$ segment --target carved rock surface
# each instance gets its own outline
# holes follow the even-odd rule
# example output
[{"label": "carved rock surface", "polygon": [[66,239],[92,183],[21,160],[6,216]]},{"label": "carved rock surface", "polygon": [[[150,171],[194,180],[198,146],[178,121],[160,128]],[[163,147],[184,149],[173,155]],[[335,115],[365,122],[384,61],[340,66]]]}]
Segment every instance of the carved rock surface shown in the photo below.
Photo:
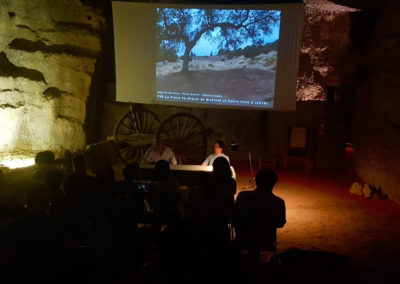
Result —
[{"label": "carved rock surface", "polygon": [[334,4],[329,1],[323,1],[305,0],[306,5],[304,19],[304,24],[301,49],[300,51],[298,81],[297,82],[297,101],[326,100],[326,86],[339,86],[348,75],[354,73],[354,56],[348,51],[351,44],[349,36],[350,28],[350,13],[357,11],[351,8]]},{"label": "carved rock surface", "polygon": [[364,83],[357,92],[353,123],[353,132],[355,151],[355,170],[363,181],[377,188],[381,188],[383,193],[387,194],[392,199],[400,203],[400,106],[400,39],[399,35],[400,27],[400,1],[384,1],[379,19],[375,27],[367,57],[368,76]]},{"label": "carved rock surface", "polygon": [[95,71],[95,64],[102,48],[100,33],[104,25],[104,19],[100,12],[90,7],[83,5],[79,0],[5,0],[0,2],[0,125],[1,132],[0,139],[0,151],[32,151],[48,149],[57,151],[64,149],[76,150],[84,147],[86,138],[83,126],[86,116],[86,105],[90,92],[90,88],[92,81],[92,75]]}]

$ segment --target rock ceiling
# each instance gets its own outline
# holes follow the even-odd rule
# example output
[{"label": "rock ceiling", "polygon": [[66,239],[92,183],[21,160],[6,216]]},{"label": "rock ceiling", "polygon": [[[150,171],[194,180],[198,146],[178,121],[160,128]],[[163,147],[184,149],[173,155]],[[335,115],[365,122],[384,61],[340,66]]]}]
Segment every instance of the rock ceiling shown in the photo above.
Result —
[{"label": "rock ceiling", "polygon": [[345,13],[352,12],[356,12],[360,10],[355,8],[354,8],[334,3],[334,2],[326,0],[303,0],[306,5],[306,9],[318,11],[329,12]]}]

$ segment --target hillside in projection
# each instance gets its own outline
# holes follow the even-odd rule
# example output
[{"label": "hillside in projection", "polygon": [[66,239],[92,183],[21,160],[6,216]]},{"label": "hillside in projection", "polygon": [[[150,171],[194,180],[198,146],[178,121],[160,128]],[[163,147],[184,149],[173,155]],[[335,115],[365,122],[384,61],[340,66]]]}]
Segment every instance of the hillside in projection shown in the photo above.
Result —
[{"label": "hillside in projection", "polygon": [[273,108],[280,21],[281,12],[277,10],[177,9],[170,8],[157,8],[157,38],[158,50],[156,66],[156,80],[157,100],[178,102]]}]

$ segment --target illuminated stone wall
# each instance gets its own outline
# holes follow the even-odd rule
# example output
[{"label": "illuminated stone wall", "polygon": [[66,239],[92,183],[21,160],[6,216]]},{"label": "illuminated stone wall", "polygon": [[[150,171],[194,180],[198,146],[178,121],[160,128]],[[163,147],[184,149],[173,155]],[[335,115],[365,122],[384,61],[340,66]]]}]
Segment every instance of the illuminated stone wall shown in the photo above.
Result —
[{"label": "illuminated stone wall", "polygon": [[350,51],[351,43],[349,36],[350,30],[351,14],[358,10],[351,8],[334,4],[329,1],[321,1],[305,0],[306,6],[305,11],[302,44],[300,52],[298,80],[297,83],[297,101],[305,101],[326,100],[327,95],[326,90],[326,86],[332,86],[336,87],[342,85],[345,79],[354,73],[356,56]]},{"label": "illuminated stone wall", "polygon": [[357,93],[353,125],[353,130],[355,150],[355,168],[360,178],[365,182],[376,187],[380,187],[392,199],[400,203],[400,101],[400,39],[399,35],[400,27],[400,1],[383,1],[382,10],[369,45],[367,59],[368,76]]},{"label": "illuminated stone wall", "polygon": [[100,32],[104,24],[103,18],[100,12],[84,5],[79,0],[2,0],[0,4],[0,140],[0,151],[33,151],[45,149],[59,150],[68,149],[74,150],[84,147],[86,138],[84,128],[86,116],[86,108],[96,62],[101,50]]}]

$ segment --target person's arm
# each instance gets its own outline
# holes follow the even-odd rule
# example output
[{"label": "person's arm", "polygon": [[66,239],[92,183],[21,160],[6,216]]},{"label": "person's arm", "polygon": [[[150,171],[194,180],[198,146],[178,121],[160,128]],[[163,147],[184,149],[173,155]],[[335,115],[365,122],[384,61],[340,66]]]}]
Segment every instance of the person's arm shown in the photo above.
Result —
[{"label": "person's arm", "polygon": [[151,150],[153,150],[151,146],[145,153],[143,157],[143,162],[150,163],[154,162],[153,161],[152,153],[153,151]]},{"label": "person's arm", "polygon": [[232,192],[234,196],[237,192],[237,185],[236,181],[232,178]]},{"label": "person's arm", "polygon": [[177,165],[177,161],[175,156],[171,150],[172,157],[171,160],[171,164],[173,165]]},{"label": "person's arm", "polygon": [[170,147],[166,147],[164,150],[166,154],[166,157],[165,158],[170,164],[175,165],[177,164],[177,161],[172,149]]},{"label": "person's arm", "polygon": [[210,161],[210,156],[208,156],[201,165],[204,166],[208,166]]},{"label": "person's arm", "polygon": [[285,202],[283,200],[279,200],[282,202],[280,202],[279,211],[277,215],[278,219],[275,221],[277,221],[276,226],[277,228],[281,228],[285,225],[286,221],[286,211]]},{"label": "person's arm", "polygon": [[239,193],[236,199],[234,206],[232,221],[232,224],[235,228],[240,223],[241,213],[242,206],[243,194],[241,193]]}]

